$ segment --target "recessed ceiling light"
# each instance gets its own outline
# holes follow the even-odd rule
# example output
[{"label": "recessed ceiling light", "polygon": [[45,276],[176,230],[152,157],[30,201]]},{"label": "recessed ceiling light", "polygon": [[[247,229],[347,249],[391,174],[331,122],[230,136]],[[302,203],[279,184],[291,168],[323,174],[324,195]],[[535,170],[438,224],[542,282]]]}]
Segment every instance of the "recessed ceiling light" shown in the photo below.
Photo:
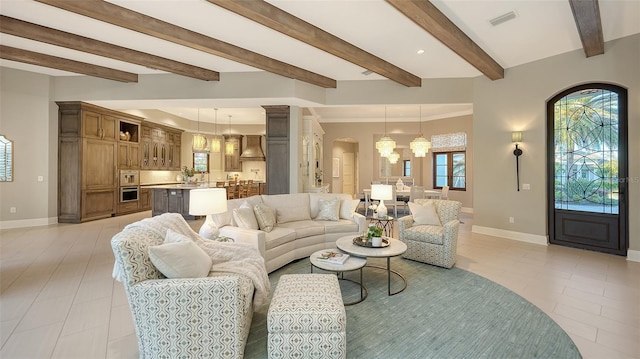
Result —
[{"label": "recessed ceiling light", "polygon": [[420,50],[417,50],[417,54],[421,55],[422,54],[426,51],[422,49],[418,49]]}]

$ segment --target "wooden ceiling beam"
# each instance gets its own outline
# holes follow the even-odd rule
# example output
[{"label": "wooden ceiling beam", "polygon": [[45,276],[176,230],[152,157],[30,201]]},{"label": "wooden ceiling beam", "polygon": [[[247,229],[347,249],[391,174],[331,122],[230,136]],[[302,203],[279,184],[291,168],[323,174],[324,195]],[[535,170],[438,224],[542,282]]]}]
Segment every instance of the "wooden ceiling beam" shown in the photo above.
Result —
[{"label": "wooden ceiling beam", "polygon": [[259,0],[250,1],[242,0],[207,0],[209,2],[291,37],[364,68],[372,71],[392,80],[409,87],[421,87],[421,78],[410,73],[378,57],[291,14],[265,1]]},{"label": "wooden ceiling beam", "polygon": [[36,1],[125,28],[208,53],[270,72],[326,88],[336,88],[336,80],[318,74],[251,51],[199,33],[169,23],[107,2],[98,0],[36,0]]},{"label": "wooden ceiling beam", "polygon": [[16,36],[84,52],[93,54],[168,72],[207,81],[219,81],[219,72],[198,67],[138,51],[100,41],[39,25],[0,15],[0,32]]},{"label": "wooden ceiling beam", "polygon": [[0,45],[0,58],[13,61],[62,70],[75,73],[128,83],[133,82],[138,82],[138,75],[136,74],[100,66],[63,58],[53,56],[16,48],[3,45]]},{"label": "wooden ceiling beam", "polygon": [[569,0],[570,5],[577,28],[583,47],[586,57],[604,54],[604,40],[598,0]]},{"label": "wooden ceiling beam", "polygon": [[421,27],[492,80],[495,80],[504,78],[504,69],[439,10],[431,3],[427,0],[385,0],[390,4],[419,26]]}]

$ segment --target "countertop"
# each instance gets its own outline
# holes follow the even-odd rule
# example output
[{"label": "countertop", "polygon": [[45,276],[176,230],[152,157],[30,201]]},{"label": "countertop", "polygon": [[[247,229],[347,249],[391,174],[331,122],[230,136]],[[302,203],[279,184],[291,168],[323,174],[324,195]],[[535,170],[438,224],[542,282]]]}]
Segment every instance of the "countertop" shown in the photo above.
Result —
[{"label": "countertop", "polygon": [[[168,183],[162,184],[141,184],[140,187],[144,189],[185,189],[208,188],[216,188],[216,182],[201,182],[197,184]],[[254,180],[254,183],[265,183],[264,181],[258,180],[259,181]]]}]

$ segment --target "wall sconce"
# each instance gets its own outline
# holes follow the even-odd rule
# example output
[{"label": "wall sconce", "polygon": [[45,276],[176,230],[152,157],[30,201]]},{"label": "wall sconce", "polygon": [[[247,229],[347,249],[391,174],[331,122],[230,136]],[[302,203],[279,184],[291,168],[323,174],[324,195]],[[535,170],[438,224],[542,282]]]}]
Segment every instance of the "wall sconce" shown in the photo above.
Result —
[{"label": "wall sconce", "polygon": [[520,189],[519,184],[519,156],[521,156],[523,152],[522,149],[518,148],[518,142],[522,142],[522,132],[518,131],[516,132],[512,132],[512,140],[515,144],[515,148],[513,152],[513,153],[516,158],[516,171],[517,187],[517,191],[521,190]]}]

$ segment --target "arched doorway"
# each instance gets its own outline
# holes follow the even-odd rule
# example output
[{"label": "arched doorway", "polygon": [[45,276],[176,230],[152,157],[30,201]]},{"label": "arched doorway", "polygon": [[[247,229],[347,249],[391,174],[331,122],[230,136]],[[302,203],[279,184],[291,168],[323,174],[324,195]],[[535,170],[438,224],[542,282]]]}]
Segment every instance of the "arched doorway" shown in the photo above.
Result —
[{"label": "arched doorway", "polygon": [[628,246],[628,206],[627,183],[628,174],[627,117],[627,90],[612,84],[593,83],[574,87],[557,94],[547,102],[548,223],[550,243],[621,255],[626,255]]}]

